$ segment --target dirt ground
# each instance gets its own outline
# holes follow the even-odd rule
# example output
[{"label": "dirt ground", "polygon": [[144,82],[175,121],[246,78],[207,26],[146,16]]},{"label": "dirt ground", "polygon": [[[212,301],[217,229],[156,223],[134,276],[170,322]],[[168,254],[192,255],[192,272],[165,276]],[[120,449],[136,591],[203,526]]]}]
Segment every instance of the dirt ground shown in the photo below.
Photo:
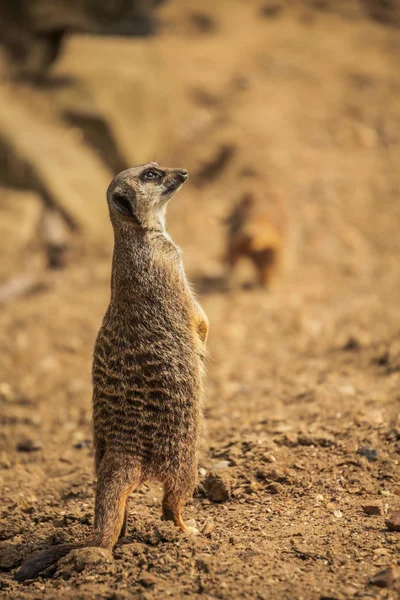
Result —
[{"label": "dirt ground", "polygon": [[[200,489],[184,512],[205,534],[188,538],[160,520],[160,488],[147,485],[130,499],[129,533],[115,548],[113,561],[102,559],[95,565],[62,565],[53,577],[16,584],[12,572],[30,552],[56,543],[84,539],[91,527],[94,490],[91,442],[91,351],[108,299],[112,243],[110,231],[99,246],[83,247],[78,241],[66,268],[51,275],[48,288],[0,308],[0,489],[0,597],[6,599],[137,599],[181,598],[289,600],[399,599],[400,533],[388,529],[386,522],[400,507],[400,168],[400,30],[375,23],[342,2],[338,13],[293,5],[266,11],[259,18],[260,2],[237,0],[199,3],[174,0],[162,7],[160,35],[150,41],[132,42],[78,37],[71,39],[56,72],[61,75],[116,68],[124,75],[122,60],[136,44],[148,45],[161,78],[169,132],[151,158],[190,169],[191,180],[169,207],[169,231],[183,249],[188,274],[195,283],[210,322],[206,413],[207,433],[201,449],[200,480],[215,478],[219,494]],[[289,266],[276,288],[268,292],[244,284],[253,274],[244,266],[228,291],[211,284],[220,274],[225,231],[221,219],[243,190],[256,188],[266,194],[277,186],[285,196],[290,215]],[[227,160],[215,174],[205,175],[204,164],[216,162],[221,148],[229,149]],[[376,581],[370,578],[389,567],[392,571]],[[98,210],[106,210],[101,197]]]}]

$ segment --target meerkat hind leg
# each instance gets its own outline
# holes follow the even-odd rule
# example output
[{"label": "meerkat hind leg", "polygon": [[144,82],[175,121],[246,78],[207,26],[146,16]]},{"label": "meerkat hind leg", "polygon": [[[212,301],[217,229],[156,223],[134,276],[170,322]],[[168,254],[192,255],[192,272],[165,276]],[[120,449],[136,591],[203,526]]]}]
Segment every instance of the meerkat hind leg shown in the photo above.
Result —
[{"label": "meerkat hind leg", "polygon": [[128,522],[127,524],[128,518],[128,506],[129,498],[127,498],[126,503],[124,514],[124,517],[121,529],[119,536],[119,539],[126,537],[128,530]]},{"label": "meerkat hind leg", "polygon": [[183,520],[182,513],[186,500],[191,495],[187,487],[182,488],[166,483],[164,486],[164,497],[162,503],[162,520],[172,520],[177,527],[183,532],[193,534],[198,534],[199,530],[195,527],[187,525]]},{"label": "meerkat hind leg", "polygon": [[265,251],[255,254],[252,257],[253,262],[257,271],[257,276],[259,285],[266,287],[271,287],[275,283],[277,276],[277,259],[276,252],[272,249],[266,249]]},{"label": "meerkat hind leg", "polygon": [[126,464],[115,464],[114,461],[104,464],[104,460],[98,471],[98,477],[96,491],[95,510],[94,533],[94,545],[111,550],[113,548],[121,534],[125,535],[127,514],[126,505],[128,497],[140,484],[140,474],[131,469],[127,469]]}]

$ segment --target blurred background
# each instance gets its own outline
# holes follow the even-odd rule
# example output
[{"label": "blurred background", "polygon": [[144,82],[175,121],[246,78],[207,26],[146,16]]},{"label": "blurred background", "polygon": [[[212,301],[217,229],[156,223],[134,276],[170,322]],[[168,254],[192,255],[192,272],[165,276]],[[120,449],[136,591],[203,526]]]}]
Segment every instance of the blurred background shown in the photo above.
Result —
[{"label": "blurred background", "polygon": [[[216,528],[197,542],[183,541],[169,529],[158,534],[159,489],[145,488],[132,500],[130,541],[117,552],[117,567],[101,567],[90,580],[78,573],[24,587],[17,597],[77,597],[107,598],[181,596],[220,598],[304,598],[397,597],[395,576],[382,587],[370,583],[375,572],[395,565],[398,540],[383,524],[399,506],[400,217],[400,1],[389,0],[0,0],[0,415],[0,472],[2,525],[0,529],[0,569],[5,571],[4,597],[16,597],[11,571],[33,548],[85,535],[91,520],[93,496],[90,363],[94,340],[108,302],[113,239],[104,195],[109,182],[118,171],[150,160],[189,170],[190,180],[168,208],[168,229],[183,250],[186,270],[211,321],[206,409],[208,432],[200,459],[203,490],[186,512],[202,524],[209,516]],[[370,502],[379,506],[370,518],[362,507]]]}]

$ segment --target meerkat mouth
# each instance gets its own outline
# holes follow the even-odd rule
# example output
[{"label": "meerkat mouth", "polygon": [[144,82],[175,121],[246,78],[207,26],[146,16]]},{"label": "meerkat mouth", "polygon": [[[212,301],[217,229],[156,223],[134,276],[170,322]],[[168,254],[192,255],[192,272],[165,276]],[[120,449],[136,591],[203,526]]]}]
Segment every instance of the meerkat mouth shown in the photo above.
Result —
[{"label": "meerkat mouth", "polygon": [[172,196],[174,194],[179,191],[183,184],[183,182],[178,182],[176,183],[165,188],[165,189],[163,192],[163,196],[166,197]]},{"label": "meerkat mouth", "polygon": [[165,182],[165,188],[162,194],[164,200],[168,199],[174,194],[179,191],[182,186],[188,179],[188,174],[186,170],[184,172],[183,170],[174,173],[170,180]]}]

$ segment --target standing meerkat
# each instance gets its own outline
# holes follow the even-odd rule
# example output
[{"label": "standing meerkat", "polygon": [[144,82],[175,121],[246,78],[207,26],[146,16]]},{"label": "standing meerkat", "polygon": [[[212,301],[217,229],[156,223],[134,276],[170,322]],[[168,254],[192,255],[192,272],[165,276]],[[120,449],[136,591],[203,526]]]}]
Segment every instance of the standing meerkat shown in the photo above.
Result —
[{"label": "standing meerkat", "polygon": [[207,318],[193,294],[184,271],[180,250],[165,231],[166,204],[188,178],[187,170],[160,167],[156,162],[128,169],[117,175],[108,188],[107,199],[115,237],[111,282],[111,299],[95,344],[93,362],[93,425],[96,474],[97,478],[93,534],[83,543],[54,546],[28,558],[16,575],[18,581],[33,578],[74,548],[94,546],[112,550],[119,537],[126,534],[128,496],[146,480],[151,479],[163,483],[162,517],[171,520],[184,532],[196,532],[183,522],[182,512],[185,502],[193,493],[197,477],[197,449],[202,417],[203,367],[208,329]]}]

